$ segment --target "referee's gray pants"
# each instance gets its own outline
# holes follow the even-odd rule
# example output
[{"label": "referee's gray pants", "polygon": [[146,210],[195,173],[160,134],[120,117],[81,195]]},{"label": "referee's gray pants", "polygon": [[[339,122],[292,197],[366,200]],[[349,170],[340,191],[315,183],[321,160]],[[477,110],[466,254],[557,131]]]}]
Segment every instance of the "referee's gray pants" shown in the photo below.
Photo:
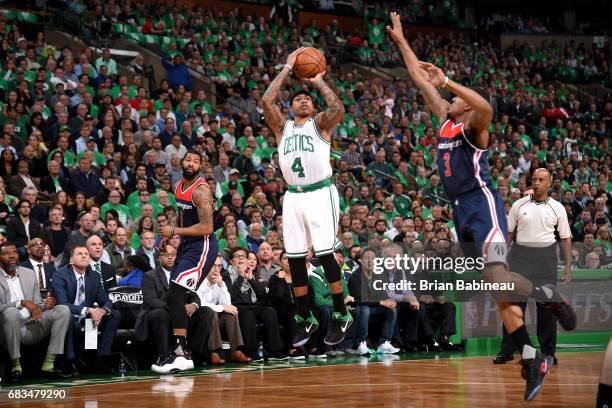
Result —
[{"label": "referee's gray pants", "polygon": [[[535,248],[523,246],[514,243],[510,252],[509,259],[509,266],[511,271],[523,275],[535,285],[553,284],[556,285],[557,279],[557,264],[556,243],[544,248]],[[557,321],[550,311],[542,304],[536,301],[537,331],[538,341],[540,345],[541,352],[546,355],[553,356],[556,351],[557,327]],[[503,337],[501,349],[502,354],[511,355],[517,350],[508,333],[503,326]],[[523,302],[516,302],[522,309],[524,314],[527,304],[527,299]]]}]

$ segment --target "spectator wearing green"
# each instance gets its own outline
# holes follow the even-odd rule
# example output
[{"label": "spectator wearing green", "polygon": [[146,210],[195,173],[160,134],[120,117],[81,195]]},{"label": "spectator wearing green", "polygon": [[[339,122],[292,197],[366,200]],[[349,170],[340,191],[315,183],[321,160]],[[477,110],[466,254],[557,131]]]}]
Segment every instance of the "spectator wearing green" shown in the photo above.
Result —
[{"label": "spectator wearing green", "polygon": [[207,96],[205,90],[198,90],[197,94],[196,99],[191,102],[189,106],[189,112],[195,114],[196,106],[199,105],[202,107],[203,112],[207,113],[212,116],[213,111],[212,107],[207,100]]},{"label": "spectator wearing green", "polygon": [[394,201],[392,197],[386,197],[384,200],[384,205],[383,210],[381,213],[384,218],[387,222],[388,228],[391,228],[393,218],[399,215],[398,211],[396,210],[394,205]]},{"label": "spectator wearing green", "polygon": [[379,22],[377,18],[373,18],[371,22],[365,22],[368,30],[368,40],[371,45],[377,44],[381,47],[384,43],[384,39],[385,31],[384,24]]},{"label": "spectator wearing green", "polygon": [[239,179],[240,173],[237,169],[231,169],[229,173],[229,181],[221,183],[221,189],[223,196],[227,195],[229,194],[230,198],[234,193],[235,190],[239,195],[244,198],[244,189],[242,183]]},{"label": "spectator wearing green", "polygon": [[236,237],[237,246],[243,248],[248,249],[248,244],[246,239],[239,234],[235,222],[231,221],[227,221],[223,227],[214,232],[217,237],[219,249],[220,252],[224,250],[228,245],[227,240],[231,235],[235,235]]},{"label": "spectator wearing green", "polygon": [[[129,208],[137,204],[140,200],[139,195],[140,197],[140,192],[147,191],[148,194],[148,184],[147,179],[143,177],[143,178],[138,179],[136,183],[135,190],[129,195],[126,203]],[[147,196],[147,200],[150,198]]]},{"label": "spectator wearing green", "polygon": [[[149,232],[153,234],[156,239],[157,224],[154,218],[150,215],[144,215],[136,222],[136,231],[132,235],[130,241],[130,245],[132,249],[137,250],[142,246],[142,237],[144,233]],[[144,212],[148,214],[148,210]],[[146,206],[151,207],[150,204]]]},{"label": "spectator wearing green", "polygon": [[146,208],[150,207],[151,211],[150,216],[155,217],[160,211],[159,207],[155,207],[149,203],[150,195],[148,191],[140,191],[138,195],[139,201],[135,204],[129,207],[130,213],[132,220],[136,220],[140,218],[143,214]]},{"label": "spectator wearing green", "polygon": [[404,194],[404,188],[402,183],[398,181],[393,183],[393,193],[390,197],[393,201],[394,208],[399,214],[405,217],[412,215],[411,210],[412,200],[408,196]]},{"label": "spectator wearing green", "polygon": [[177,202],[176,204],[176,199],[173,193],[166,191],[162,189],[158,191],[150,196],[150,204],[156,209],[158,214],[162,212],[168,206],[172,207],[178,211]]},{"label": "spectator wearing green", "polygon": [[110,210],[114,210],[118,213],[119,219],[122,225],[127,226],[129,221],[132,219],[128,206],[120,203],[121,199],[121,194],[118,190],[114,190],[109,193],[108,197],[108,201],[102,205],[101,210],[100,218],[104,221],[106,213]]},{"label": "spectator wearing green", "polygon": [[104,155],[96,150],[97,148],[96,142],[94,138],[90,137],[86,143],[87,149],[78,154],[77,154],[76,158],[77,162],[84,156],[89,156],[89,158],[92,162],[92,164],[98,167],[103,167],[106,163],[106,159]]}]

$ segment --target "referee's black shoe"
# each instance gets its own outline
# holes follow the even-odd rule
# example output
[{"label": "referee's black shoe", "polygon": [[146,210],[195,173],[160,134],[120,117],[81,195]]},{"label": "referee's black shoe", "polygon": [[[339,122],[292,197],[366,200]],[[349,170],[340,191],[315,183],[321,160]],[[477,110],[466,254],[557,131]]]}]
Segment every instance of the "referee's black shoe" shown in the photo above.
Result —
[{"label": "referee's black shoe", "polygon": [[544,285],[536,289],[537,294],[536,299],[541,302],[550,310],[564,330],[571,331],[575,329],[577,324],[577,320],[575,312],[571,306],[568,299],[564,295],[560,293],[554,285],[550,284],[548,285]]},{"label": "referee's black shoe", "polygon": [[552,358],[546,356],[538,352],[534,358],[521,360],[522,369],[521,372],[522,377],[526,380],[526,387],[524,397],[525,400],[530,401],[534,399],[540,391],[543,384],[544,378],[549,372],[552,365]]}]

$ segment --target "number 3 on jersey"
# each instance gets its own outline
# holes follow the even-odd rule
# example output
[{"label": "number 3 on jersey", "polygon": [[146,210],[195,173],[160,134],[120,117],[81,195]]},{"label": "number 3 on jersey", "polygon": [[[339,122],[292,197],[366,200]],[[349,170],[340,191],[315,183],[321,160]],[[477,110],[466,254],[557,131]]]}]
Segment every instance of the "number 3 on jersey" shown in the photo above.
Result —
[{"label": "number 3 on jersey", "polygon": [[291,170],[296,173],[298,173],[298,177],[302,178],[305,177],[304,169],[301,162],[301,157],[296,157],[298,158],[295,158],[291,167]]},{"label": "number 3 on jersey", "polygon": [[446,177],[450,177],[452,172],[451,173],[450,160],[450,153],[444,153],[443,157],[445,165],[445,175]]}]

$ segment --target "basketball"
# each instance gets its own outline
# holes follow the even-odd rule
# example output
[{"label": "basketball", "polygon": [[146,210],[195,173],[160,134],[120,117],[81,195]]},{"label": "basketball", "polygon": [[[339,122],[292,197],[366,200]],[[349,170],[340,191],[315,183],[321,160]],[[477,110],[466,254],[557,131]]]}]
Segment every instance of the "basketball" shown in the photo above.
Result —
[{"label": "basketball", "polygon": [[307,47],[298,55],[293,68],[296,76],[301,79],[306,79],[315,77],[319,73],[324,72],[326,67],[326,62],[324,54],[318,49],[311,47]]}]

